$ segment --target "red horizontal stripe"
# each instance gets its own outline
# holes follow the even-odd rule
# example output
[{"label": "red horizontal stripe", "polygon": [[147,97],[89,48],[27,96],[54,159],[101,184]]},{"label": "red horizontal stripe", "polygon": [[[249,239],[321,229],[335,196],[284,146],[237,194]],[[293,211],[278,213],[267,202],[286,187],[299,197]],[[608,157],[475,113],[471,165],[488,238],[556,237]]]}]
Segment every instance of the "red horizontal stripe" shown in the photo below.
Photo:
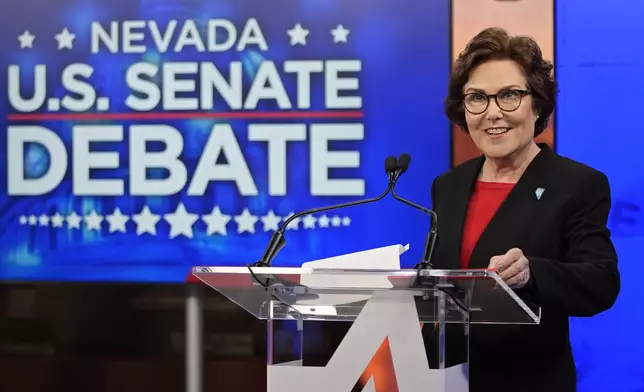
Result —
[{"label": "red horizontal stripe", "polygon": [[66,121],[83,120],[149,120],[192,119],[263,119],[267,120],[276,119],[356,119],[363,118],[364,115],[362,111],[305,111],[295,112],[291,111],[277,112],[271,112],[253,111],[241,112],[156,112],[152,113],[148,112],[142,113],[138,112],[130,113],[44,113],[12,114],[8,115],[8,120],[13,121],[49,121],[62,120]]}]

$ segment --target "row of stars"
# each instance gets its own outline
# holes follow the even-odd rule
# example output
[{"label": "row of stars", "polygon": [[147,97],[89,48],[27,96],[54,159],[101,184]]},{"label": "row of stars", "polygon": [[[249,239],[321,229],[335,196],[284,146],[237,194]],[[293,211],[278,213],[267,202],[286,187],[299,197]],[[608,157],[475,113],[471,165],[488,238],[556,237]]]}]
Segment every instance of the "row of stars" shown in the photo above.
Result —
[{"label": "row of stars", "polygon": [[[306,29],[299,23],[292,28],[288,30],[287,33],[290,38],[290,46],[300,45],[305,46],[307,43],[307,38],[311,30]],[[348,43],[348,35],[350,34],[350,30],[346,29],[343,25],[339,24],[333,29],[330,32],[333,37],[334,43]]]},{"label": "row of stars", "polygon": [[[298,23],[291,29],[287,30],[287,33],[290,38],[290,46],[300,45],[305,46],[307,43],[307,38],[310,32],[310,31]],[[76,37],[76,35],[72,33],[65,27],[59,34],[55,35],[58,50],[67,49],[73,49],[73,43]],[[347,43],[350,31],[340,24],[329,32],[332,34],[334,43]],[[36,36],[26,29],[22,34],[17,37],[21,49],[29,49],[33,48],[34,43]]]},{"label": "row of stars", "polygon": [[[131,218],[136,224],[136,235],[148,234],[155,235],[157,223],[163,218],[170,226],[170,238],[181,236],[194,238],[193,226],[200,218],[207,226],[207,235],[219,234],[224,236],[228,235],[227,225],[233,218],[237,226],[237,233],[256,233],[257,222],[261,220],[264,232],[278,230],[280,222],[285,221],[292,213],[285,217],[276,216],[272,209],[265,216],[252,215],[246,207],[241,214],[236,216],[223,214],[218,206],[215,206],[209,214],[203,215],[194,214],[187,211],[183,203],[180,203],[174,212],[162,215],[152,213],[147,205],[143,207],[140,213],[131,216],[123,214],[117,206],[112,214],[103,216],[92,210],[88,215],[80,216],[74,212],[64,216],[57,212],[52,215],[43,214],[39,216],[33,214],[20,216],[19,221],[21,225],[62,228],[66,221],[68,229],[81,229],[81,222],[84,221],[87,230],[101,231],[104,220],[109,224],[109,232],[127,232],[126,224]],[[334,227],[346,227],[350,225],[352,220],[348,217],[328,216],[324,214],[318,217],[310,215],[299,217],[289,223],[286,230],[298,230],[301,222],[303,229],[325,228]]]},{"label": "row of stars", "polygon": [[[58,50],[67,49],[73,49],[73,42],[77,35],[71,33],[66,27],[60,33],[55,35],[55,39],[57,42],[57,46]],[[34,42],[36,36],[29,31],[30,30],[25,30],[22,34],[18,36],[18,40],[20,44],[20,49],[29,49],[33,48]]]}]

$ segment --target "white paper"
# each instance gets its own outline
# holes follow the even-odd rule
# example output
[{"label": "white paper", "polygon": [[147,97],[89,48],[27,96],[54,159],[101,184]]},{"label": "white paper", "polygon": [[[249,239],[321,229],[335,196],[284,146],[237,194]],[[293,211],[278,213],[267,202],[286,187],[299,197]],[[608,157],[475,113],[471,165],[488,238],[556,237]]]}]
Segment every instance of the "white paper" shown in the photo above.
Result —
[{"label": "white paper", "polygon": [[[353,269],[388,270],[400,270],[400,255],[409,250],[409,244],[404,246],[399,244],[357,252],[332,257],[303,263],[302,268],[323,269],[340,269],[349,270]],[[314,274],[308,275],[302,275],[300,283],[313,289],[320,288],[379,288],[386,289],[394,287],[386,275],[379,276],[335,274]],[[344,294],[319,294],[324,298],[300,300],[292,306],[303,314],[312,315],[336,315],[335,307],[330,305],[339,305],[368,299],[370,295]]]},{"label": "white paper", "polygon": [[312,268],[317,269],[321,268],[344,269],[384,269],[389,270],[400,269],[400,256],[409,249],[409,244],[405,245],[394,245],[371,249],[332,257],[303,263],[302,268]]}]

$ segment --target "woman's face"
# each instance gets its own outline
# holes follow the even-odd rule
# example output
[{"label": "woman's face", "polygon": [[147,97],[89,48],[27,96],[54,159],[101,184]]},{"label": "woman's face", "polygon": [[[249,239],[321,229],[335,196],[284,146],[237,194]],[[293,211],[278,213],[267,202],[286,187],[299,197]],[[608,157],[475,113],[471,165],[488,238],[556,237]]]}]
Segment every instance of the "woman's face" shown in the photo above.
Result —
[{"label": "woman's face", "polygon": [[[514,153],[527,147],[534,139],[535,123],[539,115],[534,112],[532,98],[527,92],[528,88],[523,74],[519,65],[512,60],[492,60],[481,64],[472,71],[469,79],[464,88],[464,95],[465,117],[469,132],[475,144],[484,155],[490,158],[502,159],[510,156]],[[486,97],[495,93],[497,97],[496,101],[493,97]]]}]

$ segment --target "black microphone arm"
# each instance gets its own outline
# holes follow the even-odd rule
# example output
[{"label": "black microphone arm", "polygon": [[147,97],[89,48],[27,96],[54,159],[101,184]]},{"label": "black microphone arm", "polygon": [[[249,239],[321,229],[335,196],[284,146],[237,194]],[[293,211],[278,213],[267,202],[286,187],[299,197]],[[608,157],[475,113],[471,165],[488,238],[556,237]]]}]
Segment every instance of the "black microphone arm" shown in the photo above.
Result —
[{"label": "black microphone arm", "polygon": [[400,201],[405,204],[427,213],[430,217],[431,228],[426,238],[426,243],[421,261],[413,268],[428,268],[426,267],[435,268],[431,262],[437,236],[437,216],[434,211],[421,206],[411,201],[399,196],[395,192],[395,187],[392,187],[392,194],[395,199]]},{"label": "black microphone arm", "polygon": [[[426,268],[435,268],[431,262],[437,236],[437,216],[434,211],[397,195],[395,188],[396,181],[394,181],[391,191],[394,198],[403,203],[424,212],[430,216],[430,229],[426,238],[426,243],[421,261],[414,267],[415,269]],[[396,170],[397,175],[395,177],[396,180],[408,169],[411,159],[408,154],[402,154],[398,159]]]},{"label": "black microphone arm", "polygon": [[259,261],[252,265],[254,267],[269,267],[277,254],[286,244],[284,233],[286,229],[291,222],[299,217],[316,213],[375,202],[383,199],[387,194],[391,192],[397,179],[395,179],[393,173],[396,167],[396,158],[391,156],[385,160],[385,170],[388,175],[388,185],[386,189],[383,193],[376,197],[321,207],[305,210],[292,215],[283,222],[278,230],[273,233],[271,237],[268,245],[262,257]]}]

